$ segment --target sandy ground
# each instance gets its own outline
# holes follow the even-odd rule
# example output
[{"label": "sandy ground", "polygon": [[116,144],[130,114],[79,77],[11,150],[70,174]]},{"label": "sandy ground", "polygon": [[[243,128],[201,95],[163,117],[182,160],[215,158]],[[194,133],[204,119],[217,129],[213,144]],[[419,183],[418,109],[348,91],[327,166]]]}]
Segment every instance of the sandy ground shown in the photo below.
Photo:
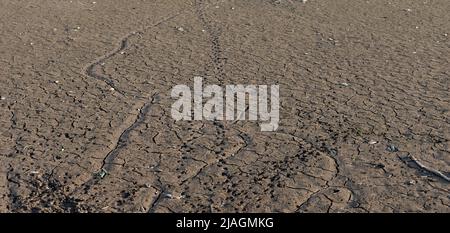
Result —
[{"label": "sandy ground", "polygon": [[[95,0],[2,0],[0,7],[0,212],[450,212],[449,174],[450,170],[450,98],[449,94],[450,56],[450,0],[372,0],[368,1],[346,0],[216,0]],[[206,84],[280,84],[280,126],[276,132],[261,132],[258,123],[249,121],[174,121],[170,114],[170,90],[176,84],[192,84],[194,75],[204,76]]]}]

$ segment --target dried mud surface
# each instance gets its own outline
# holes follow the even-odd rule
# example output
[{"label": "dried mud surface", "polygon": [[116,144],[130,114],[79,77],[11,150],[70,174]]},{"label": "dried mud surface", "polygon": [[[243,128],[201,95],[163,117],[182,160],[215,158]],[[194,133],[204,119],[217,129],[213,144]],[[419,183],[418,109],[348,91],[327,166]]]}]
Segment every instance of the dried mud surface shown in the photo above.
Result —
[{"label": "dried mud surface", "polygon": [[[450,212],[449,174],[450,170],[450,98],[449,94],[450,56],[450,2],[446,0],[425,1],[393,0],[358,1],[354,0],[186,0],[99,0],[95,1],[73,0],[0,1],[0,212]],[[195,75],[203,76],[205,84],[280,84],[280,126],[276,132],[261,132],[257,121],[174,121],[170,114],[170,89],[177,84],[192,85]]]}]

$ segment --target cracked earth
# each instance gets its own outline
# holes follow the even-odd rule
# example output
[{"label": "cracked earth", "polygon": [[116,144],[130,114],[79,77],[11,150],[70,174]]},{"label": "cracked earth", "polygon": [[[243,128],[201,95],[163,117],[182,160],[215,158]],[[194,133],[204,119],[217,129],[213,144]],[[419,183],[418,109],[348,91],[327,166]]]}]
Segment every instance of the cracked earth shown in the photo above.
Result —
[{"label": "cracked earth", "polygon": [[[450,4],[448,0],[423,1],[289,0],[99,0],[95,2],[82,0],[65,0],[13,1],[0,1],[0,212],[450,212],[450,111],[449,81],[450,69]],[[205,85],[249,84],[280,85],[280,126],[276,132],[261,132],[258,123],[253,121],[174,121],[170,115],[172,87],[178,84],[192,85],[194,76],[203,76]]]}]

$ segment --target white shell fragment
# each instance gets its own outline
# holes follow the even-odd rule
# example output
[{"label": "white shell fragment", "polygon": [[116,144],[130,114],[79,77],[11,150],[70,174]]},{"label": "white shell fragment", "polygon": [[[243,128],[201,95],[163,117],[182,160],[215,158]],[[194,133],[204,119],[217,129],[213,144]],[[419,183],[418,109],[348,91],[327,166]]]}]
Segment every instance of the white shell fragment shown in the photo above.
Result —
[{"label": "white shell fragment", "polygon": [[378,142],[374,140],[370,140],[368,143],[369,145],[373,145],[378,143]]}]

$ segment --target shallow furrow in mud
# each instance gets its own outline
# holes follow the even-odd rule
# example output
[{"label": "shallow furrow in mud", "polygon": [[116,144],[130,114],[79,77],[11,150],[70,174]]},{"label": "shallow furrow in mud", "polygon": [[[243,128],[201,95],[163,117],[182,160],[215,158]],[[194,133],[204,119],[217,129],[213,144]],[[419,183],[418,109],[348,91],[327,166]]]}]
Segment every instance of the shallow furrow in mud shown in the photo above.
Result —
[{"label": "shallow furrow in mud", "polygon": [[150,110],[152,104],[154,104],[157,99],[157,95],[156,95],[151,98],[151,100],[147,102],[140,108],[139,113],[134,121],[129,127],[124,130],[118,139],[118,140],[114,146],[114,148],[105,156],[101,170],[107,173],[111,171],[111,168],[114,163],[115,158],[117,157],[121,149],[128,145],[129,137],[130,137],[130,133],[143,123],[147,114]]},{"label": "shallow furrow in mud", "polygon": [[[102,161],[102,165],[94,175],[93,177],[85,182],[68,195],[71,196],[81,191],[87,194],[93,186],[99,183],[101,179],[112,171],[114,165],[118,165],[115,161],[123,149],[129,145],[129,138],[131,133],[144,122],[146,116],[150,110],[152,103],[153,105],[158,98],[157,93],[152,96],[149,101],[149,96],[137,96],[120,89],[114,81],[109,75],[104,74],[97,68],[103,66],[107,60],[121,53],[129,47],[129,42],[132,37],[142,35],[145,31],[158,26],[175,18],[176,17],[195,10],[198,11],[202,11],[212,4],[215,4],[217,2],[202,4],[195,8],[189,8],[168,16],[153,24],[131,32],[122,37],[117,44],[118,46],[109,52],[90,63],[83,68],[83,75],[103,82],[113,90],[117,92],[126,98],[132,98],[138,101],[137,102],[134,107],[139,106],[139,113],[130,117],[122,123],[125,127],[121,127],[120,133],[118,137],[111,146],[113,148],[107,152]],[[156,208],[164,193],[163,184],[160,182],[157,189],[159,193],[157,197],[148,209],[151,212]],[[218,53],[216,48],[214,54]],[[223,128],[221,133],[224,134]]]}]

